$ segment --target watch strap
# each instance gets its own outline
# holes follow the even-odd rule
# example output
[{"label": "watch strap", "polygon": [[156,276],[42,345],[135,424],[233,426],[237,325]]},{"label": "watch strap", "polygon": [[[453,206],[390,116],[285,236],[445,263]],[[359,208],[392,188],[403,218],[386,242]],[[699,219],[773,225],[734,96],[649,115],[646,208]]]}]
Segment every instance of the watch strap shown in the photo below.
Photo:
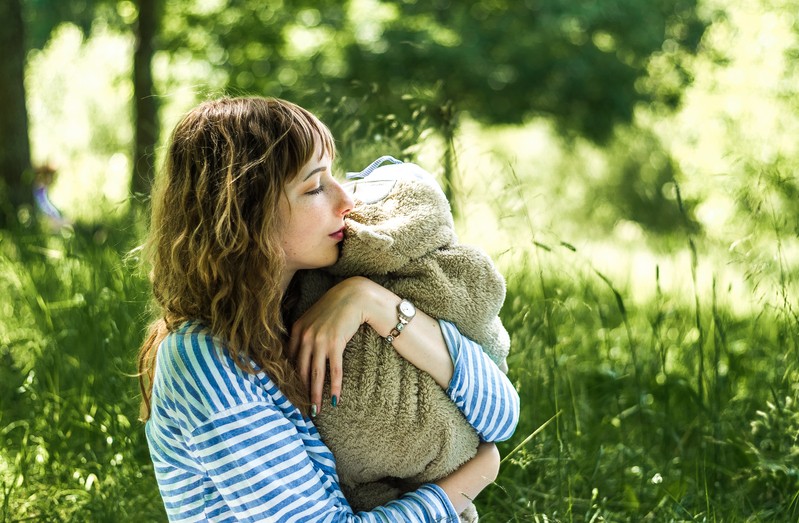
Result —
[{"label": "watch strap", "polygon": [[398,306],[397,312],[398,318],[398,323],[394,326],[390,332],[385,338],[389,343],[393,343],[394,339],[398,337],[413,317],[409,317],[402,313]]}]

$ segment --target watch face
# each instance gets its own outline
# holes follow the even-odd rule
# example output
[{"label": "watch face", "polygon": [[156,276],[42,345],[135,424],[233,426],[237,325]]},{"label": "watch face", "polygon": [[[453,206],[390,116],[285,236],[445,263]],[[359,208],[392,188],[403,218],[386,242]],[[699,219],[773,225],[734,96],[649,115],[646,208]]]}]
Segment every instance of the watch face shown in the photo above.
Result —
[{"label": "watch face", "polygon": [[404,299],[399,305],[399,309],[402,314],[408,317],[412,317],[416,311],[415,306],[410,302]]}]

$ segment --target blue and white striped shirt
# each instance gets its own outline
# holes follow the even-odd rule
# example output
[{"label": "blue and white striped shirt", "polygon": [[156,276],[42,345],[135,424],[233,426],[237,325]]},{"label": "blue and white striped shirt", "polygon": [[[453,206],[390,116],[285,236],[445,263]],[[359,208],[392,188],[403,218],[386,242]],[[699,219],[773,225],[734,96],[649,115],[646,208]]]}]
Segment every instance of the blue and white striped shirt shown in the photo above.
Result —
[{"label": "blue and white striped shirt", "polygon": [[[406,521],[415,522],[458,521],[458,516],[442,488],[430,483],[370,512],[353,513],[340,488],[333,455],[321,439],[310,418],[303,417],[265,373],[249,374],[240,370],[224,348],[225,344],[200,323],[188,322],[177,331],[168,335],[158,349],[150,415],[145,428],[156,477],[170,521],[200,521],[351,522]],[[485,441],[498,441],[511,437],[519,417],[519,398],[512,385],[476,344],[461,335],[451,323],[439,322],[456,368],[447,392]]]}]

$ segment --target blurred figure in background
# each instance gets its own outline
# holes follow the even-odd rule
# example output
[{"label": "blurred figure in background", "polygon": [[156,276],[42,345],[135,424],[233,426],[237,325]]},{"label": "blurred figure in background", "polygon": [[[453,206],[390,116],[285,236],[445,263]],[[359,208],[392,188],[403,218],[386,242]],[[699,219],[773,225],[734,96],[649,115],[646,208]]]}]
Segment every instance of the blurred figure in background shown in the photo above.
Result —
[{"label": "blurred figure in background", "polygon": [[71,227],[72,224],[70,220],[66,219],[55,205],[50,201],[48,192],[50,187],[54,181],[57,171],[51,164],[44,164],[37,167],[34,172],[33,193],[34,204],[37,214],[42,218],[42,222],[51,230],[56,231],[66,227]]}]

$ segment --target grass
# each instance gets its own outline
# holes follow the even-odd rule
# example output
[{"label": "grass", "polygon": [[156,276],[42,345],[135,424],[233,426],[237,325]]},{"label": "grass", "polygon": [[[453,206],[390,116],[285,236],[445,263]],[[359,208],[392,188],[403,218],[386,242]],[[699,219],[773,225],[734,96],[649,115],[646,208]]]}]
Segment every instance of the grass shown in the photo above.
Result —
[{"label": "grass", "polygon": [[28,231],[4,232],[0,244],[0,282],[5,320],[0,328],[2,366],[0,370],[0,446],[0,521],[156,521],[164,518],[143,434],[137,417],[138,389],[133,378],[135,349],[141,337],[146,296],[144,283],[123,260],[123,254],[133,245],[133,226],[121,220],[96,230],[79,229],[66,236]]},{"label": "grass", "polygon": [[[753,293],[751,314],[734,313],[725,288],[698,289],[691,296],[661,288],[659,270],[653,274],[657,293],[642,304],[629,299],[631,291],[597,269],[570,246],[554,247],[531,241],[508,271],[508,298],[501,314],[513,341],[509,372],[522,398],[522,419],[514,437],[500,446],[504,459],[499,479],[477,499],[482,522],[533,521],[795,521],[799,516],[797,501],[799,474],[799,408],[797,404],[797,321],[785,271],[774,276],[775,298],[767,303]],[[125,258],[139,233],[131,220],[122,218],[98,230],[79,230],[66,236],[25,230],[0,237],[0,287],[4,319],[0,328],[0,521],[166,521],[137,413],[138,391],[132,373],[146,318],[147,289],[144,279]],[[696,255],[685,270],[696,270]]]},{"label": "grass", "polygon": [[[797,521],[799,484],[796,395],[797,320],[784,301],[782,307],[753,308],[749,317],[732,314],[714,285],[708,296],[697,289],[694,296],[671,296],[659,289],[653,300],[631,307],[606,276],[569,258],[546,250],[536,263],[518,267],[509,277],[509,294],[502,315],[513,341],[509,367],[523,402],[523,416],[515,436],[501,447],[506,460],[496,485],[477,499],[482,521]],[[691,269],[695,272],[697,262],[694,256]]]}]

